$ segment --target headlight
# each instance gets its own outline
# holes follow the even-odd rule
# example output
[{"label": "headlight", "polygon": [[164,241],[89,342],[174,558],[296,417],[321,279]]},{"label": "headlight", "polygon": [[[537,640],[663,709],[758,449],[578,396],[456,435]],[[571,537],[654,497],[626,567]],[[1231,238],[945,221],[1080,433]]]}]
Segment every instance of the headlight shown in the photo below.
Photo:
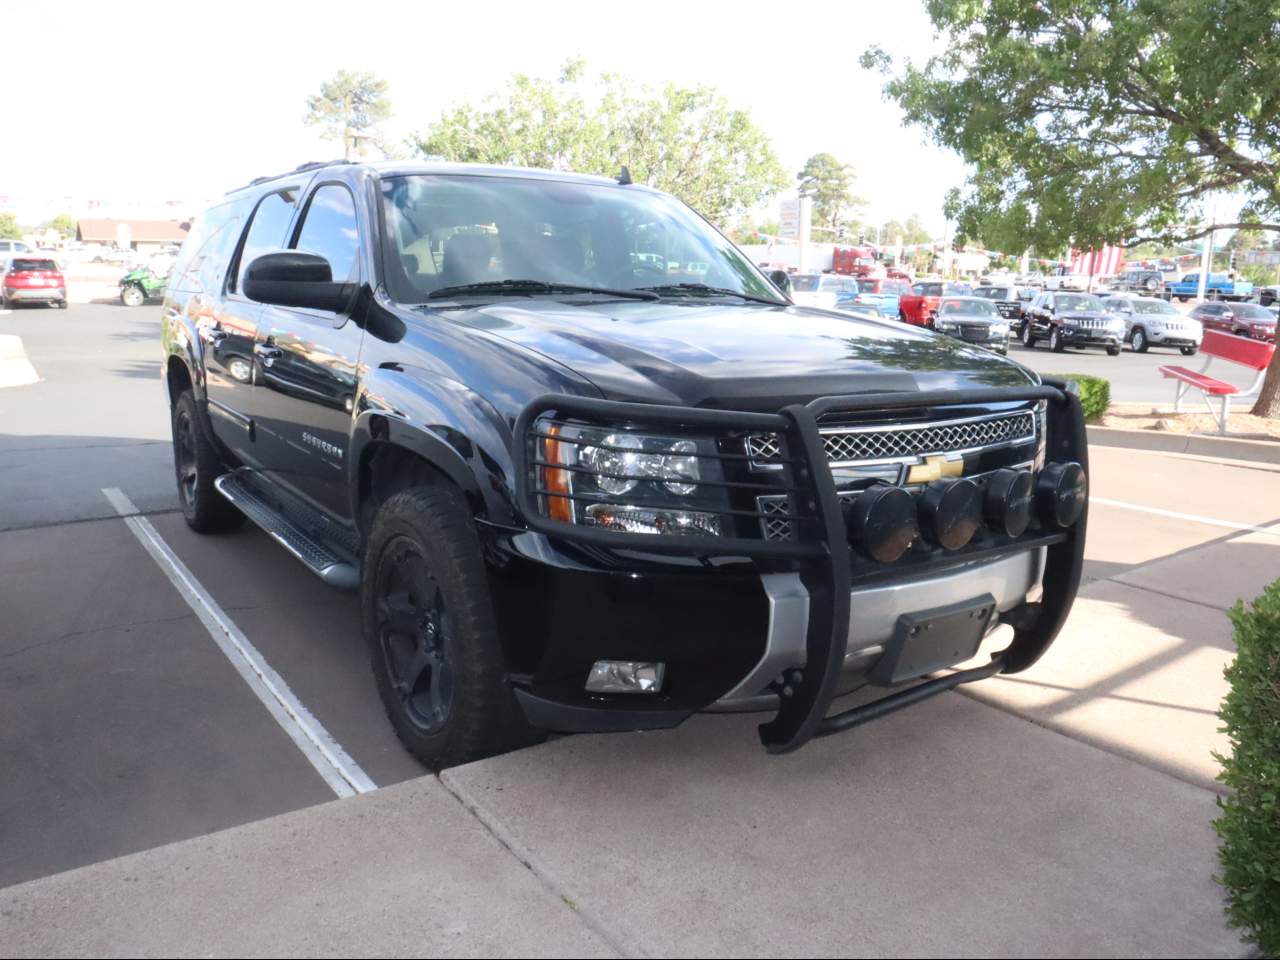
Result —
[{"label": "headlight", "polygon": [[548,426],[543,444],[542,484],[547,493],[547,514],[557,520],[625,532],[677,535],[721,535],[721,491],[707,473],[719,474],[718,460],[710,456],[704,472],[698,443],[709,444],[713,441],[651,436],[591,426]]},{"label": "headlight", "polygon": [[937,324],[937,329],[942,332],[949,333],[957,330],[957,323],[946,321],[939,321]]}]

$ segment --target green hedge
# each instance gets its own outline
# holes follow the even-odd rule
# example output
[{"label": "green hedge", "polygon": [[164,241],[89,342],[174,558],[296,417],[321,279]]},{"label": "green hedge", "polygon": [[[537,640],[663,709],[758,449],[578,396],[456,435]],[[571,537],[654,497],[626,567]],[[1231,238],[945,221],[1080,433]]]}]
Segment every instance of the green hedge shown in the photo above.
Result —
[{"label": "green hedge", "polygon": [[1231,745],[1231,757],[1217,757],[1224,767],[1219,777],[1233,792],[1218,801],[1222,813],[1214,825],[1222,842],[1219,853],[1223,873],[1217,878],[1227,891],[1229,924],[1243,930],[1246,941],[1257,944],[1266,957],[1280,957],[1280,580],[1275,582],[1247,609],[1239,602],[1230,612],[1238,655],[1224,672],[1232,687],[1218,711]]},{"label": "green hedge", "polygon": [[1110,383],[1107,379],[1083,374],[1070,373],[1061,375],[1064,379],[1077,382],[1082,406],[1086,422],[1097,423],[1108,409],[1110,402]]}]

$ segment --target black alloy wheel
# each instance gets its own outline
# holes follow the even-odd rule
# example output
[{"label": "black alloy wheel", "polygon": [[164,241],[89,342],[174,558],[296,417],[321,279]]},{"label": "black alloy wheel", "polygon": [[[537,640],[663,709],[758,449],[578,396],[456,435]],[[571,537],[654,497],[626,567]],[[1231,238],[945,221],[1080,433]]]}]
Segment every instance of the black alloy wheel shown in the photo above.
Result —
[{"label": "black alloy wheel", "polygon": [[389,544],[376,575],[376,629],[379,646],[389,682],[401,702],[404,716],[422,734],[431,734],[440,731],[449,718],[454,699],[454,673],[450,661],[450,647],[454,644],[452,623],[443,594],[415,543],[407,537],[400,537]]},{"label": "black alloy wheel", "polygon": [[195,424],[189,409],[180,405],[175,411],[173,427],[174,462],[177,485],[184,512],[188,512],[192,510],[196,501],[199,479],[196,445],[197,441]]}]

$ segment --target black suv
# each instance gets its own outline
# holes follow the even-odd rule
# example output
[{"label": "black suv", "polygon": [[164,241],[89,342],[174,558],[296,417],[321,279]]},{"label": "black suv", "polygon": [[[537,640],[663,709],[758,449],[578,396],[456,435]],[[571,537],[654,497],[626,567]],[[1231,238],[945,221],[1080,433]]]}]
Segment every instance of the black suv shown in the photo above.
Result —
[{"label": "black suv", "polygon": [[1118,291],[1136,292],[1151,297],[1163,296],[1169,299],[1163,275],[1160,270],[1148,269],[1137,269],[1126,271],[1118,275],[1112,285],[1112,289]]},{"label": "black suv", "polygon": [[[200,215],[171,275],[164,311],[163,339],[179,492],[187,523],[201,533],[227,529],[249,516],[330,585],[359,590],[362,626],[380,696],[403,743],[429,765],[442,766],[510,748],[549,732],[669,728],[697,711],[769,710],[760,735],[770,751],[784,751],[973,679],[1027,668],[1053,641],[1079,585],[1085,529],[1085,433],[1076,394],[990,352],[899,323],[795,306],[724,237],[676,199],[631,181],[451,164],[306,165],[232,192]],[[867,683],[894,688],[878,701],[827,717],[834,696]],[[980,667],[923,678],[971,657],[999,621],[1003,648]]]},{"label": "black suv", "polygon": [[1024,346],[1032,349],[1040,339],[1047,339],[1051,350],[1061,353],[1068,345],[1081,349],[1089,346],[1103,347],[1110,356],[1119,355],[1126,331],[1123,319],[1107,311],[1100,298],[1090,294],[1058,292],[1046,292],[1038,295],[1026,309],[1020,337]]}]

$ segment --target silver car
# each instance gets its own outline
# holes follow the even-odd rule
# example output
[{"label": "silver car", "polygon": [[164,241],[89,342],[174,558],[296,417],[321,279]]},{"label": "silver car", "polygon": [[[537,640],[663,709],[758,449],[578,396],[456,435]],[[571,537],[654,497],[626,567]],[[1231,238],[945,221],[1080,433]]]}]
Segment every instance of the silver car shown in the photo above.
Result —
[{"label": "silver car", "polygon": [[1183,315],[1166,300],[1150,297],[1129,297],[1118,295],[1104,299],[1106,310],[1122,317],[1125,323],[1125,339],[1136,353],[1145,353],[1152,346],[1178,347],[1183,355],[1194,355],[1198,350],[1203,337],[1203,327],[1197,320]]},{"label": "silver car", "polygon": [[982,346],[1007,355],[1010,329],[1009,320],[1000,314],[994,301],[978,296],[946,296],[941,301],[937,310],[935,329],[939,332],[978,346]]}]

